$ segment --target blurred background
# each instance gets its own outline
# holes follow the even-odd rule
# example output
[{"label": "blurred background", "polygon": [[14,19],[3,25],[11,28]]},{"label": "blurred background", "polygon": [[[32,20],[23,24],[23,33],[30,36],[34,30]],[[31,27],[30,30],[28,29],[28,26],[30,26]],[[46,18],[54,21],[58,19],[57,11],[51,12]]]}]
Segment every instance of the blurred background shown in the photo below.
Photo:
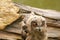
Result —
[{"label": "blurred background", "polygon": [[60,11],[60,0],[13,0],[14,2],[21,3],[27,5],[28,5],[39,8],[46,9],[51,9],[55,10]]}]

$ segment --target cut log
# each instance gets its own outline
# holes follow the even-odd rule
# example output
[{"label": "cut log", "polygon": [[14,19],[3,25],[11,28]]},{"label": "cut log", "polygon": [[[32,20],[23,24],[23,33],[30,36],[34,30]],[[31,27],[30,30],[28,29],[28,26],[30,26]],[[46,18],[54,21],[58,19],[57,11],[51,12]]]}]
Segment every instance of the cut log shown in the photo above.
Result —
[{"label": "cut log", "polygon": [[60,40],[59,38],[55,37],[54,38],[50,37],[49,36],[48,40]]},{"label": "cut log", "polygon": [[23,24],[24,25],[22,21],[21,23],[22,19],[22,17],[20,17],[20,18],[16,20],[16,21],[9,25],[4,29],[6,31],[15,33],[19,34],[23,34],[21,33],[22,29]]},{"label": "cut log", "polygon": [[15,3],[15,5],[24,10],[31,11],[35,12],[36,14],[41,15],[45,17],[54,19],[59,20],[60,20],[60,12],[59,12],[55,10],[50,10],[37,8],[25,5],[21,4],[19,4]]},{"label": "cut log", "polygon": [[48,37],[52,37],[52,38],[56,37],[59,38],[60,36],[60,28],[48,27],[47,29]]},{"label": "cut log", "polygon": [[[55,38],[59,38],[60,36],[60,28],[50,27],[48,27],[47,30],[48,37]],[[16,28],[10,28],[6,30],[5,31],[14,33],[21,34],[21,30]]]},{"label": "cut log", "polygon": [[53,19],[46,18],[47,23],[47,27],[48,26],[60,28],[60,21],[56,20],[51,20]]},{"label": "cut log", "polygon": [[19,39],[21,40],[23,38],[19,35],[18,35],[6,32],[2,31],[0,31],[0,39],[16,39],[14,40]]}]

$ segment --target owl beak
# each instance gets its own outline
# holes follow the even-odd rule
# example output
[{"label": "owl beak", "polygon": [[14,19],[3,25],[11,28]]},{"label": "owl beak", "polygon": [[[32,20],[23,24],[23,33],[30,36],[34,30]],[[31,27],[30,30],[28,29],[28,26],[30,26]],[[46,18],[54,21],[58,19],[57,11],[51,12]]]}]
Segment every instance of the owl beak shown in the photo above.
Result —
[{"label": "owl beak", "polygon": [[35,29],[39,31],[42,31],[43,27],[36,27]]}]

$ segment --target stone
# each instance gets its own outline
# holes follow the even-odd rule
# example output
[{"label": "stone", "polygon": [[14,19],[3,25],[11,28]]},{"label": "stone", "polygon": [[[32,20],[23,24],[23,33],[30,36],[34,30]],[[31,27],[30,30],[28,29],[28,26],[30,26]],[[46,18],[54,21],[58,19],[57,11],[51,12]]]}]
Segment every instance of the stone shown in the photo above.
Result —
[{"label": "stone", "polygon": [[5,27],[13,22],[18,19],[20,15],[17,13],[19,10],[20,9],[16,6],[14,4],[12,1],[13,0],[0,0],[0,30],[4,29]]}]

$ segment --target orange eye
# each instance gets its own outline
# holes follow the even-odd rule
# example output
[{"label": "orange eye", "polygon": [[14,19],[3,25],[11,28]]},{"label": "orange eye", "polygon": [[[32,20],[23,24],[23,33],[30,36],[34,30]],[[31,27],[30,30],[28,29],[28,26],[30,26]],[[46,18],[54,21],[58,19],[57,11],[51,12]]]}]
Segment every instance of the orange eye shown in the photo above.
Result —
[{"label": "orange eye", "polygon": [[45,21],[42,21],[42,25],[41,25],[42,27],[45,23]]},{"label": "orange eye", "polygon": [[32,26],[36,27],[37,26],[37,22],[36,21],[32,21],[31,23],[31,27]]}]

